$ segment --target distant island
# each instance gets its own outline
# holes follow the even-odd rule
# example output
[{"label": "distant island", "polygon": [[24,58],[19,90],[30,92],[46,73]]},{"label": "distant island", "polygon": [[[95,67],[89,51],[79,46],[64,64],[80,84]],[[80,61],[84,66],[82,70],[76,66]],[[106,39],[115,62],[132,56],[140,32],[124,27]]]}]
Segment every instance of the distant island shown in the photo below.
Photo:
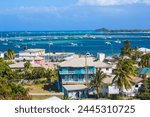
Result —
[{"label": "distant island", "polygon": [[131,29],[133,30],[125,29],[121,29],[115,30],[103,28],[99,29],[97,29],[94,31],[99,32],[150,32],[150,29],[145,29],[147,30],[141,29]]}]

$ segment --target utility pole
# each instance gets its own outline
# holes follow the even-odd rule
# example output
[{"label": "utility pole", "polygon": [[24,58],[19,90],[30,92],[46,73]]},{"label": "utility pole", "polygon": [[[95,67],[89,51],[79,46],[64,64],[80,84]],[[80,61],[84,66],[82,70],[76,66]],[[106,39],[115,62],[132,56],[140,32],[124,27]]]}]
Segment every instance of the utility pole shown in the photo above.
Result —
[{"label": "utility pole", "polygon": [[86,78],[85,76],[86,86],[88,83],[88,70],[87,59],[87,55],[85,55],[85,66]]},{"label": "utility pole", "polygon": [[50,61],[50,42],[48,43],[49,47],[49,51],[48,58],[48,64]]}]

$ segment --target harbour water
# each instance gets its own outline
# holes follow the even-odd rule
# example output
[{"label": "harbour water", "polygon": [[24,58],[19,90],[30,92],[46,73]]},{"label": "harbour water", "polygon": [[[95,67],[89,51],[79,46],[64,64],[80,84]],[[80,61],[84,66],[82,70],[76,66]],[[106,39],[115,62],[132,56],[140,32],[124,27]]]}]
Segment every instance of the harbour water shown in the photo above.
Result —
[{"label": "harbour water", "polygon": [[10,48],[14,50],[15,53],[17,53],[22,50],[23,50],[26,45],[29,48],[41,48],[46,49],[46,52],[50,51],[51,52],[74,52],[80,54],[86,54],[87,52],[96,55],[97,52],[102,52],[106,54],[107,55],[115,55],[119,53],[124,41],[128,39],[131,43],[131,46],[134,47],[136,46],[141,47],[150,48],[150,33],[138,32],[106,32],[86,31],[41,31],[35,32],[31,31],[21,32],[14,32],[10,31],[12,32],[0,32],[0,51],[4,52],[5,51]]}]

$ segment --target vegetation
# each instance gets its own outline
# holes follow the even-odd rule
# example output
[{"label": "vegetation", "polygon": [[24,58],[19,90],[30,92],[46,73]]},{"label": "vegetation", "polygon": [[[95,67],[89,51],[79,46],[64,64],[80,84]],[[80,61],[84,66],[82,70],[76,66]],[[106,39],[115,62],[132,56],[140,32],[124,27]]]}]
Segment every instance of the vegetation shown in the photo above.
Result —
[{"label": "vegetation", "polygon": [[139,98],[143,100],[150,100],[150,78],[145,78],[142,86],[140,90],[139,89],[140,95],[139,93]]},{"label": "vegetation", "polygon": [[135,74],[136,68],[131,60],[127,60],[125,59],[123,60],[119,60],[117,67],[117,68],[114,72],[115,76],[116,75],[114,79],[113,78],[113,82],[116,82],[121,92],[124,88],[126,89],[130,89],[131,87],[131,79],[132,81],[131,76],[135,76]]},{"label": "vegetation", "polygon": [[7,62],[5,62],[1,57],[0,59],[0,99],[12,99],[16,100],[20,99],[22,100],[26,99],[30,99],[30,96],[28,94],[28,90],[26,90],[20,85],[18,85],[14,82],[16,77],[17,79],[20,75],[19,76],[18,72],[12,71],[9,67]]},{"label": "vegetation", "polygon": [[13,61],[12,60],[14,57],[14,51],[12,49],[8,49],[7,53],[6,51],[6,56],[7,60]]},{"label": "vegetation", "polygon": [[34,68],[32,68],[32,66],[30,62],[26,62],[24,65],[24,70],[25,70],[24,74],[24,78],[28,80],[38,80],[39,84],[40,82],[43,83],[41,82],[45,83],[48,82],[46,83],[52,84],[56,82],[57,80],[57,71],[56,70],[46,69],[42,67]]},{"label": "vegetation", "polygon": [[136,29],[130,30],[124,29],[120,30],[122,29],[118,30],[114,30],[103,28],[99,29],[98,29],[95,31],[102,32],[150,32],[150,30],[148,30]]},{"label": "vegetation", "polygon": [[141,57],[141,61],[139,62],[139,66],[144,67],[150,67],[150,53],[149,53],[147,54],[146,54]]},{"label": "vegetation", "polygon": [[130,46],[130,42],[128,40],[124,42],[124,45],[121,49],[121,51],[120,56],[124,57],[125,56],[132,57],[133,53],[133,51],[131,47]]},{"label": "vegetation", "polygon": [[102,82],[105,77],[106,79],[106,74],[102,73],[104,72],[100,70],[98,70],[94,76],[90,83],[90,86],[92,86],[96,88],[96,90],[98,98],[100,98],[101,94],[101,87],[103,82]]}]

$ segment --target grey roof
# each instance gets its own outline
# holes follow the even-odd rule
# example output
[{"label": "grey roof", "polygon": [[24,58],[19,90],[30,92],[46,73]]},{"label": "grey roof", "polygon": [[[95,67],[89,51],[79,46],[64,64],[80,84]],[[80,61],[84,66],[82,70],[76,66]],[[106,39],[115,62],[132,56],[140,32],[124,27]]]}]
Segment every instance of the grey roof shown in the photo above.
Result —
[{"label": "grey roof", "polygon": [[[11,64],[8,66],[12,69],[20,68],[24,68],[24,66],[25,62],[20,62],[12,64]],[[41,67],[41,65],[33,63],[31,63],[32,67]]]},{"label": "grey roof", "polygon": [[25,50],[25,52],[34,52],[45,51],[45,49],[29,49]]},{"label": "grey roof", "polygon": [[68,91],[72,91],[85,90],[87,89],[87,86],[83,85],[63,85],[64,88]]},{"label": "grey roof", "polygon": [[95,59],[93,57],[89,57],[81,56],[82,57],[78,56],[73,57],[75,58],[70,59],[59,64],[59,66],[64,67],[85,67],[87,65],[88,66],[92,66],[90,67],[94,66],[93,60]]},{"label": "grey roof", "polygon": [[99,61],[95,61],[95,58],[90,56],[84,57],[86,56],[81,56],[77,55],[73,57],[73,58],[63,62],[58,65],[61,67],[85,67],[86,65],[91,67],[95,67],[94,66],[98,68],[111,68],[112,66],[106,63],[102,62],[98,60]]},{"label": "grey roof", "polygon": [[46,99],[44,100],[63,100],[55,96],[54,96]]},{"label": "grey roof", "polygon": [[94,66],[97,68],[112,68],[112,65],[102,62],[98,60],[99,61],[94,62]]}]

